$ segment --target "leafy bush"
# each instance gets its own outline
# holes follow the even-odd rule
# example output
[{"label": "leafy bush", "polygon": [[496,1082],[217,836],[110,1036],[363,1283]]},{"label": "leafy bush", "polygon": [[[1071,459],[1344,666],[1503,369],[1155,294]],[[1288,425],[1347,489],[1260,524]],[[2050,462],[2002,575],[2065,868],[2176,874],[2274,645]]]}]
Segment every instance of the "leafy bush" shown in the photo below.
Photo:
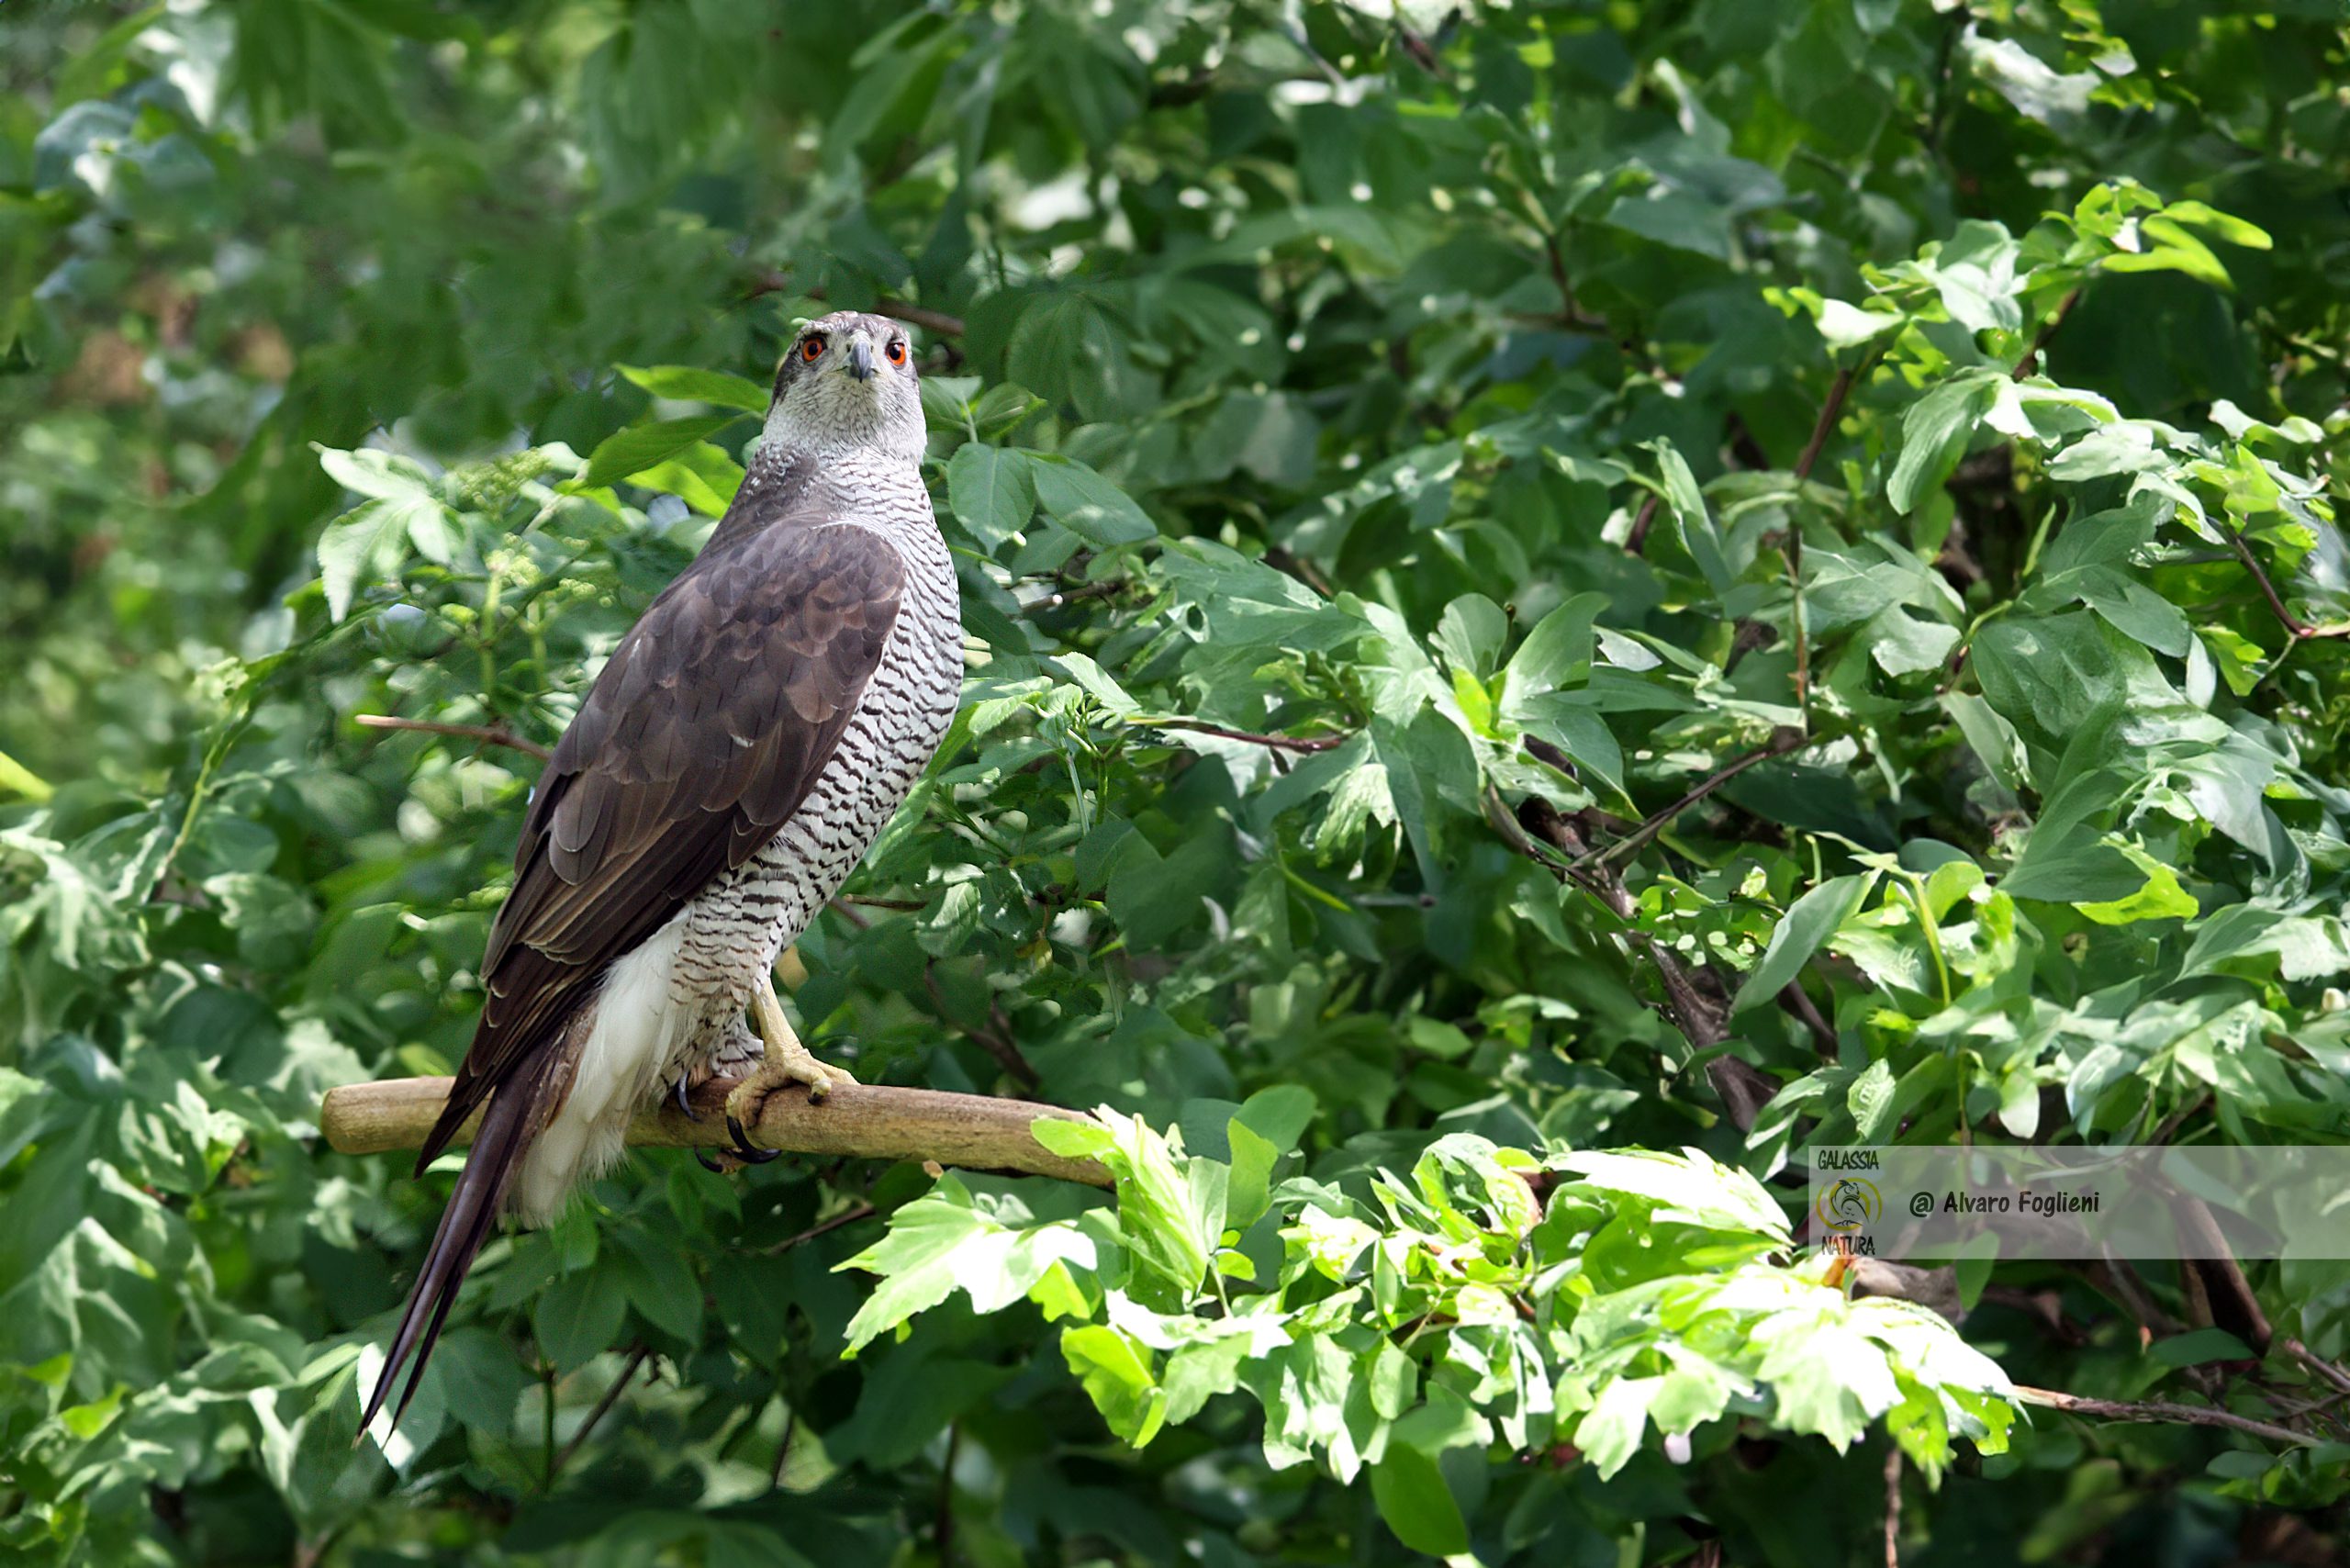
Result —
[{"label": "leafy bush", "polygon": [[[1403,1562],[2042,1561],[2322,1561],[2340,1550],[2350,1271],[2326,1261],[1846,1270],[1797,1247],[1781,1184],[1814,1142],[2340,1142],[2347,1129],[2343,487],[2344,46],[2319,7],[1523,6],[757,6],[740,1],[19,5],[0,101],[0,630],[15,656],[0,714],[0,1537],[38,1562]],[[530,781],[604,652],[722,512],[795,318],[878,304],[923,330],[934,497],[961,567],[971,672],[941,759],[800,955],[796,1011],[867,1078],[1107,1109],[1039,1135],[1111,1167],[1115,1194],[1046,1181],[792,1160],[729,1179],[647,1150],[555,1227],[492,1243],[397,1439],[354,1444],[362,1387],[446,1186],[319,1139],[326,1087],[450,1069]]]}]

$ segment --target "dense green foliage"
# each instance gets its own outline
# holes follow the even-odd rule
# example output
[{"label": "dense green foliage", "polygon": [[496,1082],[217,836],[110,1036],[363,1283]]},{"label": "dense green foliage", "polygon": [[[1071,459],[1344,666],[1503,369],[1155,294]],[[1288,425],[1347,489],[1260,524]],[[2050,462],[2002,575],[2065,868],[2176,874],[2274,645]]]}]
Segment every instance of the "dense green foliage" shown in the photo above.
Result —
[{"label": "dense green foliage", "polygon": [[[1794,1242],[1807,1143],[2340,1141],[2350,1130],[2349,559],[2337,529],[2350,331],[2350,79],[2333,4],[1782,5],[761,4],[756,0],[188,0],[145,6],[0,8],[0,1543],[44,1562],[1119,1562],[1851,1563],[1987,1561],[2334,1562],[2350,1436],[2324,1380],[2350,1350],[2350,1264],[1969,1265],[1855,1293]],[[880,304],[920,325],[941,522],[961,562],[971,673],[948,745],[839,904],[800,946],[804,1031],[875,1079],[1112,1110],[1046,1135],[1111,1163],[1119,1189],[794,1159],[728,1178],[646,1152],[555,1227],[492,1243],[398,1439],[354,1446],[359,1395],[448,1183],[325,1148],[314,1124],[329,1085],[449,1070],[470,1035],[479,957],[535,767],[615,638],[724,510],[779,345],[816,309]],[[2266,1431],[2020,1411],[2009,1384],[2235,1412]]]}]

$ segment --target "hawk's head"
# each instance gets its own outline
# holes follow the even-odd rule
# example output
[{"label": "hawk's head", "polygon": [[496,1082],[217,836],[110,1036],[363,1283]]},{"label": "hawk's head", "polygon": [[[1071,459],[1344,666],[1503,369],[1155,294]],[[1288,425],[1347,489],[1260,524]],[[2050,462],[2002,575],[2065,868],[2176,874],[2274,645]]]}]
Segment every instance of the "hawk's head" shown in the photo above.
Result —
[{"label": "hawk's head", "polygon": [[917,463],[924,451],[926,434],[911,342],[905,325],[885,317],[843,310],[807,322],[787,351],[777,375],[766,429],[767,442],[790,449],[817,452],[874,447]]}]

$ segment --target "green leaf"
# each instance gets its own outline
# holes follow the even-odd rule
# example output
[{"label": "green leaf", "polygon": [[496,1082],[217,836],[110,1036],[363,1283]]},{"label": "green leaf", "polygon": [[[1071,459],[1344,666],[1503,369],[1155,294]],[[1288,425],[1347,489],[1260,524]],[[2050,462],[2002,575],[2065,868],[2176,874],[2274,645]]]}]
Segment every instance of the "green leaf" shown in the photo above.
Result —
[{"label": "green leaf", "polygon": [[338,622],[345,617],[361,584],[379,580],[398,568],[408,537],[410,508],[400,502],[372,498],[328,525],[318,543],[317,556],[330,617]]},{"label": "green leaf", "polygon": [[1791,905],[1773,931],[1767,947],[1732,1000],[1732,1014],[1774,999],[1785,986],[1795,980],[1831,935],[1857,912],[1875,879],[1874,873],[1856,873],[1831,879],[1814,887]]},{"label": "green leaf", "polygon": [[1017,537],[1027,527],[1038,500],[1034,470],[1028,454],[970,441],[958,449],[947,467],[948,499],[956,520],[990,552]]},{"label": "green leaf", "polygon": [[708,517],[722,517],[744,482],[744,469],[720,448],[709,442],[696,442],[672,457],[640,471],[633,478],[642,487],[676,494],[695,511]]},{"label": "green leaf", "polygon": [[695,367],[672,365],[638,367],[622,364],[616,367],[626,379],[659,398],[693,401],[764,416],[771,402],[767,389],[742,376]]},{"label": "green leaf", "polygon": [[1847,1104],[1855,1124],[1857,1140],[1863,1143],[1880,1142],[1892,1128],[1897,1102],[1894,1074],[1887,1060],[1879,1057],[1853,1080],[1847,1096]]},{"label": "green leaf", "polygon": [[1539,621],[1512,656],[1506,667],[1502,711],[1504,717],[1521,724],[1534,699],[1588,679],[1595,644],[1594,623],[1611,600],[1603,593],[1583,593],[1572,597]]},{"label": "green leaf", "polygon": [[1113,1432],[1135,1448],[1144,1447],[1157,1435],[1165,1419],[1168,1397],[1154,1377],[1147,1355],[1132,1338],[1102,1324],[1064,1328],[1060,1342],[1064,1359]]},{"label": "green leaf", "polygon": [[1499,606],[1482,594],[1467,594],[1450,601],[1441,615],[1434,640],[1458,674],[1481,681],[1492,673],[1508,632],[1508,619]]},{"label": "green leaf", "polygon": [[629,1304],[650,1323],[689,1345],[699,1343],[703,1319],[703,1289],[686,1256],[674,1242],[632,1227],[618,1232],[619,1251],[607,1265],[619,1272]]},{"label": "green leaf", "polygon": [[53,792],[51,786],[4,752],[0,752],[0,794],[15,794],[38,803],[48,800]]},{"label": "green leaf", "polygon": [[1993,372],[1971,370],[1937,386],[1909,408],[1903,417],[1901,451],[1887,484],[1887,498],[1897,511],[1906,514],[1913,510],[1920,496],[1947,479],[1966,450],[1976,425],[1996,401],[1998,376]]},{"label": "green leaf", "polygon": [[738,420],[741,415],[731,414],[700,416],[632,426],[616,432],[596,446],[585,471],[566,487],[583,491],[605,487],[632,477],[677,456]]},{"label": "green leaf", "polygon": [[2102,925],[2124,925],[2139,922],[2177,918],[2192,919],[2201,913],[2198,900],[2184,889],[2175,869],[2126,841],[2113,839],[2109,843],[2144,874],[2144,883],[2136,891],[2119,899],[2100,902],[2079,902],[2074,906],[2091,920]]},{"label": "green leaf", "polygon": [[562,1371],[573,1371],[612,1346],[626,1314],[627,1295],[623,1281],[614,1271],[588,1270],[558,1277],[543,1290],[533,1307],[532,1319],[540,1349],[549,1361]]},{"label": "green leaf", "polygon": [[1034,485],[1037,502],[1051,518],[1091,544],[1106,549],[1156,538],[1157,527],[1125,492],[1085,465],[1067,458],[1021,452]]},{"label": "green leaf", "polygon": [[1434,1459],[1416,1449],[1391,1444],[1385,1455],[1371,1469],[1371,1495],[1382,1520],[1406,1548],[1433,1556],[1446,1558],[1468,1550],[1469,1533],[1459,1506]]},{"label": "green leaf", "polygon": [[2184,200],[2170,203],[2163,207],[2160,216],[2171,222],[2210,230],[2225,242],[2254,250],[2266,251],[2273,249],[2273,240],[2266,230],[2242,218],[2220,212],[2199,201]]}]

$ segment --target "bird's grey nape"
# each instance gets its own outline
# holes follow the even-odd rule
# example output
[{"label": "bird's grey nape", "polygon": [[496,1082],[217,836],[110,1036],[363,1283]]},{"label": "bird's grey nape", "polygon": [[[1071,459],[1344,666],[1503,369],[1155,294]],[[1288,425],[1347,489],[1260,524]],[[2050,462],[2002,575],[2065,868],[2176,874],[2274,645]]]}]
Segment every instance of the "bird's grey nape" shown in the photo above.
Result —
[{"label": "bird's grey nape", "polygon": [[844,310],[808,322],[788,346],[775,382],[774,395],[760,442],[761,453],[833,455],[861,450],[918,464],[927,442],[911,336],[905,325],[886,317]]}]

